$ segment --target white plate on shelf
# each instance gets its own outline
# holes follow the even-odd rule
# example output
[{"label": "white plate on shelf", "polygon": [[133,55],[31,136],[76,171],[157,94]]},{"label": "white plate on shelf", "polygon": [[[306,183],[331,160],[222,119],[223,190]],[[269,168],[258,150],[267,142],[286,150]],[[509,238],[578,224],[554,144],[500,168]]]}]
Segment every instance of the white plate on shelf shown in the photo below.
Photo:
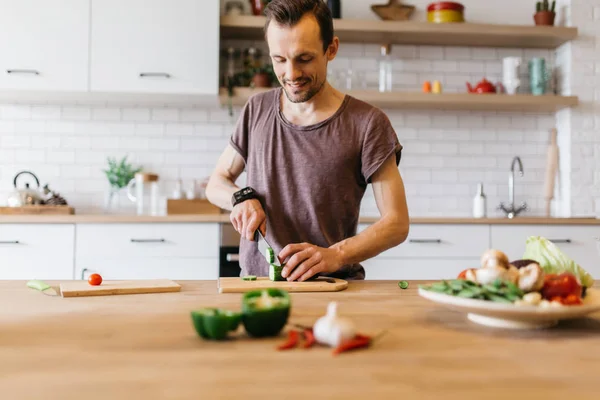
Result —
[{"label": "white plate on shelf", "polygon": [[467,313],[467,318],[472,322],[491,327],[514,329],[536,329],[554,326],[561,320],[579,318],[600,310],[600,289],[587,289],[582,305],[543,308],[538,306],[520,306],[483,300],[463,298],[430,291],[419,288],[418,292],[420,296],[454,310]]}]

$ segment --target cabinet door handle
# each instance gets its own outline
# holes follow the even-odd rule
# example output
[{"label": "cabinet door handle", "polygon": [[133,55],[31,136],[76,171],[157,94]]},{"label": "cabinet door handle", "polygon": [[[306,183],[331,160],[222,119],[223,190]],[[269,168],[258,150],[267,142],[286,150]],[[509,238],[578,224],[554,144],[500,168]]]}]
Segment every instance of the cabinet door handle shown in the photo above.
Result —
[{"label": "cabinet door handle", "polygon": [[409,239],[409,242],[412,243],[440,243],[443,241],[440,239]]},{"label": "cabinet door handle", "polygon": [[149,77],[158,77],[171,78],[171,75],[167,73],[161,72],[144,72],[139,74],[140,78]]},{"label": "cabinet door handle", "polygon": [[572,243],[572,240],[570,239],[548,239],[550,242],[555,243]]},{"label": "cabinet door handle", "polygon": [[17,244],[21,243],[17,240],[13,240],[15,241],[0,241],[0,244]]},{"label": "cabinet door handle", "polygon": [[9,69],[5,71],[9,74],[27,74],[40,75],[39,71],[35,70],[23,69]]},{"label": "cabinet door handle", "polygon": [[229,262],[237,262],[241,259],[240,258],[239,254],[227,254],[226,256],[226,260]]},{"label": "cabinet door handle", "polygon": [[162,238],[158,239],[135,239],[133,238],[129,240],[133,243],[162,243],[166,241],[166,240]]}]

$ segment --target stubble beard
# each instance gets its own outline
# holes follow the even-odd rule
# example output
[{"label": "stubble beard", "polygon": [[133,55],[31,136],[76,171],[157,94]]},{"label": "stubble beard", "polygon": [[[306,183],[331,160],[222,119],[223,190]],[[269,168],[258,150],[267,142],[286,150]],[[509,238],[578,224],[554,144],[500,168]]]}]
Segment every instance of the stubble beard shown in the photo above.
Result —
[{"label": "stubble beard", "polygon": [[295,103],[301,103],[309,101],[312,98],[322,89],[325,83],[324,79],[319,86],[312,86],[304,93],[300,93],[296,95],[289,93],[287,89],[285,84],[282,86],[287,97],[290,102]]}]

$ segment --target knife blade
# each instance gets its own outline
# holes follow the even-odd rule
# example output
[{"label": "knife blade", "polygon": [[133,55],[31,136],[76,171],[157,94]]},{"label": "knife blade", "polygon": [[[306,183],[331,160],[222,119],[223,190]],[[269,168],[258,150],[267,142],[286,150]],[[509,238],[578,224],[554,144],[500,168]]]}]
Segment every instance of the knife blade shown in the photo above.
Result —
[{"label": "knife blade", "polygon": [[[262,255],[266,257],[267,248],[271,248],[274,252],[276,250],[269,244],[260,231],[260,229],[257,229],[255,233],[255,237],[258,243],[258,248]],[[277,255],[276,253],[274,259],[274,261],[272,264],[277,266],[281,266],[281,264]]]}]

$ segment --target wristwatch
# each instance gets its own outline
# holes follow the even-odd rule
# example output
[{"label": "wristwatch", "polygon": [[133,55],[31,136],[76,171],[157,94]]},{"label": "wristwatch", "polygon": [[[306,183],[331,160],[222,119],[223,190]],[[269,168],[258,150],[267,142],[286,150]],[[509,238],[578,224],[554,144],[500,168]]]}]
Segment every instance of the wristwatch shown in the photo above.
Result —
[{"label": "wristwatch", "polygon": [[258,197],[254,189],[248,186],[234,193],[232,197],[232,206],[235,206],[234,207],[238,204],[244,201],[251,199],[257,199]]}]

